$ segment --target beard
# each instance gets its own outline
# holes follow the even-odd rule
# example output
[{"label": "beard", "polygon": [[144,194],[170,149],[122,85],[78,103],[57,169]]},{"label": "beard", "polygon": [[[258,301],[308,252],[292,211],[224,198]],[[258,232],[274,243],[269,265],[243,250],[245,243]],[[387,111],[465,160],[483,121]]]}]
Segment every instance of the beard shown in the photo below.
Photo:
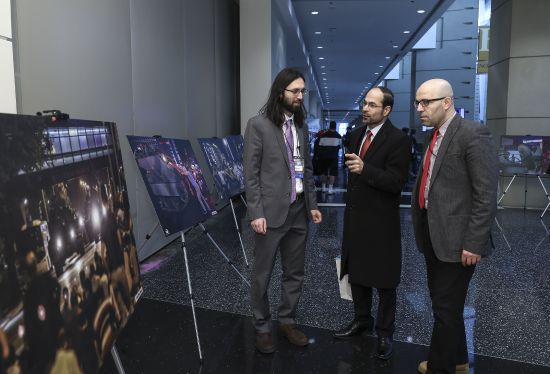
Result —
[{"label": "beard", "polygon": [[285,97],[282,102],[282,105],[285,110],[294,114],[298,113],[301,111],[302,103],[301,101],[296,102],[295,103],[293,99],[287,101]]}]

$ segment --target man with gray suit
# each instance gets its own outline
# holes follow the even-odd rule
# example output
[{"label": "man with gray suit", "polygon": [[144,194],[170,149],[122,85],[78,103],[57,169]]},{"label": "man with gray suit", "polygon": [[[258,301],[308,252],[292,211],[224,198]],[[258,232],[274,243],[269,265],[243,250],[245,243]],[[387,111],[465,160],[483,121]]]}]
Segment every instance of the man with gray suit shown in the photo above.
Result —
[{"label": "man with gray suit", "polygon": [[482,124],[463,119],[456,114],[453,101],[453,91],[450,83],[442,79],[433,79],[425,82],[418,88],[414,104],[424,125],[434,127],[425,143],[422,164],[412,196],[412,216],[417,246],[424,255],[427,267],[427,276],[434,317],[432,337],[427,361],[421,362],[418,368],[419,373],[444,374],[465,374],[469,372],[468,358],[463,315],[466,294],[477,263],[491,252],[491,227],[496,211],[496,201],[498,169],[496,148],[489,130]]},{"label": "man with gray suit", "polygon": [[275,351],[271,330],[271,311],[268,298],[268,288],[277,252],[280,251],[283,272],[281,301],[278,312],[279,330],[293,345],[306,346],[309,340],[295,325],[295,315],[303,284],[305,249],[309,217],[316,223],[320,223],[322,218],[317,206],[309,148],[308,132],[302,98],[306,92],[304,76],[298,70],[287,68],[279,72],[272,85],[268,100],[258,115],[248,121],[244,139],[244,159],[245,186],[248,208],[248,217],[255,236],[254,263],[250,298],[256,337],[256,348],[263,353],[271,353]]}]

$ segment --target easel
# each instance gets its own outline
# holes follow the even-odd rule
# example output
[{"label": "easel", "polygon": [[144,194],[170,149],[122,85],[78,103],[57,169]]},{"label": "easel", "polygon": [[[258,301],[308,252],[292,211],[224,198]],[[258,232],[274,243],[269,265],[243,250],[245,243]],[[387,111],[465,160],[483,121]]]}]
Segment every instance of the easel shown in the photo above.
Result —
[{"label": "easel", "polygon": [[[540,175],[536,175],[537,178],[541,186],[548,201],[548,203],[539,218],[543,218],[546,213],[550,208],[550,196],[548,192]],[[513,174],[512,178],[504,190],[497,203],[499,205],[518,175],[519,174]],[[533,175],[524,174],[525,184],[524,189],[524,210],[526,207],[525,205],[527,200],[527,180],[528,176],[535,176]],[[501,177],[506,177],[506,175],[501,175]]]},{"label": "easel", "polygon": [[118,373],[119,374],[125,374],[124,367],[123,369],[122,363],[118,354],[118,352],[115,345],[113,345],[113,347],[111,349],[111,354]]},{"label": "easel", "polygon": [[543,212],[540,217],[541,220],[550,207],[550,197],[548,193],[547,189],[546,189],[541,177],[540,176],[537,176],[540,183],[544,191],[546,197],[548,201],[548,203],[545,208]]},{"label": "easel", "polygon": [[[180,235],[181,241],[181,247],[183,251],[184,255],[185,266],[188,286],[190,303],[191,305],[194,325],[199,355],[199,359],[202,364],[203,360],[203,357],[201,348],[196,316],[194,301],[194,297],[192,289],[186,246],[185,241],[185,232],[181,231]],[[242,279],[245,284],[250,288],[250,284],[229,259],[221,249],[202,223],[199,223],[193,227],[197,226],[201,228],[202,232],[206,235],[220,254],[235,271]]]},{"label": "easel", "polygon": [[[497,206],[499,205],[508,191],[510,187],[516,178],[517,176],[517,174],[513,174],[513,176],[511,180],[507,186],[504,190],[501,196],[497,202]],[[500,175],[503,176],[505,175]]]},{"label": "easel", "polygon": [[[234,220],[235,226],[238,236],[242,251],[245,262],[247,268],[249,268],[249,264],[247,258],[241,234],[241,229],[239,226],[235,211],[234,205],[233,202],[233,197],[230,197],[229,200]],[[246,207],[247,207],[246,202],[243,197],[241,192],[239,195],[245,206]]]}]

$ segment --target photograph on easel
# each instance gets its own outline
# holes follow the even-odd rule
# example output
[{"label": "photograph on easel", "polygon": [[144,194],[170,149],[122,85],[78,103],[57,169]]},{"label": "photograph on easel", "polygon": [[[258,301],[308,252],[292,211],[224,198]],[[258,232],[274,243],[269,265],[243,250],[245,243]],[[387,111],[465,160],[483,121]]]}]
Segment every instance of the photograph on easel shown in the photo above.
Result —
[{"label": "photograph on easel", "polygon": [[240,163],[233,157],[226,140],[218,138],[199,138],[198,142],[204,154],[213,177],[215,187],[222,200],[230,198],[244,192],[244,180],[242,163]]},{"label": "photograph on easel", "polygon": [[[242,135],[231,135],[223,138],[228,147],[230,154],[234,161],[236,165],[240,165],[242,169],[243,162],[244,142]],[[244,175],[242,172],[241,174],[244,180]]]},{"label": "photograph on easel", "polygon": [[544,175],[550,169],[550,136],[518,136],[506,135],[501,137],[499,156],[499,160],[500,170],[503,175],[524,174],[535,175]]},{"label": "photograph on easel", "polygon": [[202,173],[189,141],[185,140],[156,137],[127,136],[130,145],[162,228],[166,236],[177,233],[205,220],[216,213],[213,201]]},{"label": "photograph on easel", "polygon": [[96,373],[131,314],[142,291],[137,254],[118,139],[114,123],[78,120],[62,120],[54,122],[48,117],[0,114],[0,340],[3,354],[0,360],[0,372],[43,373]]}]

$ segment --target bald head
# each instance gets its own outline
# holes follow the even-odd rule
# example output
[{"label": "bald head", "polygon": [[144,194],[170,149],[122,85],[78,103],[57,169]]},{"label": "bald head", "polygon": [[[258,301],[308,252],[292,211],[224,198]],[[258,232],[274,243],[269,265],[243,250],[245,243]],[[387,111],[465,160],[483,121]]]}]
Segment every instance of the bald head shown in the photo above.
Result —
[{"label": "bald head", "polygon": [[451,84],[447,81],[443,79],[431,79],[421,84],[418,90],[424,90],[428,91],[433,94],[434,94],[438,97],[453,97],[453,90]]},{"label": "bald head", "polygon": [[449,118],[454,115],[455,111],[453,100],[453,90],[451,84],[447,81],[443,79],[431,79],[421,84],[416,93],[416,102],[419,102],[416,108],[421,120],[425,125],[439,127]]}]

